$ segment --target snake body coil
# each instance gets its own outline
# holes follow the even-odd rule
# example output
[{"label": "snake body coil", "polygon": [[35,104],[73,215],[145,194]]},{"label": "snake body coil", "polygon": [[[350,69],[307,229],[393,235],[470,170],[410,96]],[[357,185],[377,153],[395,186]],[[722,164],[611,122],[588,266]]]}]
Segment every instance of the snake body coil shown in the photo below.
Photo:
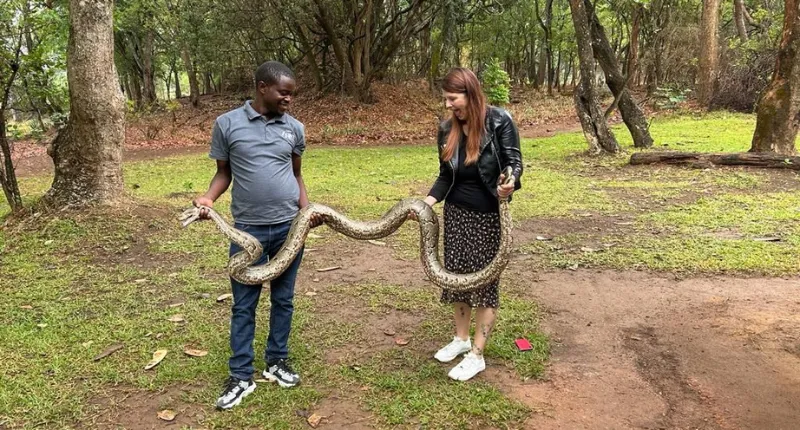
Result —
[{"label": "snake body coil", "polygon": [[[499,207],[501,234],[499,249],[493,260],[481,270],[473,273],[460,274],[447,271],[438,258],[439,234],[439,221],[433,209],[421,199],[410,198],[399,201],[378,220],[373,222],[364,222],[351,220],[328,206],[313,203],[300,210],[294,220],[284,243],[275,256],[264,265],[251,265],[261,257],[263,250],[259,241],[251,235],[233,227],[215,211],[206,207],[210,216],[224,236],[240,246],[243,250],[230,257],[227,268],[231,277],[244,284],[253,285],[267,283],[281,274],[291,265],[304,243],[311,228],[311,222],[314,215],[319,215],[330,228],[349,237],[361,240],[371,240],[383,238],[395,232],[407,219],[410,212],[415,213],[420,228],[420,256],[425,274],[437,287],[457,291],[467,291],[480,288],[498,279],[507,265],[511,244],[512,221],[507,199],[499,198]],[[199,219],[201,207],[194,207],[183,212],[180,218],[184,227]],[[504,183],[514,183],[514,178],[507,168]]]}]

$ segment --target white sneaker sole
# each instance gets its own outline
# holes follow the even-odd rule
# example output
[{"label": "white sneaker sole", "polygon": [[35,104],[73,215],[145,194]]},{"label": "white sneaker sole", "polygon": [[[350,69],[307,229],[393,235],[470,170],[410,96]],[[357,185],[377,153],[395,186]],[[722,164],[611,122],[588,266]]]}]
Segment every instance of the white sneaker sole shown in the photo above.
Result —
[{"label": "white sneaker sole", "polygon": [[452,361],[456,358],[470,351],[471,349],[471,345],[470,348],[463,350],[452,356],[448,357],[447,356],[443,357],[439,356],[439,354],[434,355],[434,358],[440,362],[444,363],[448,363]]},{"label": "white sneaker sole", "polygon": [[257,385],[254,382],[249,388],[244,391],[242,395],[238,397],[235,401],[226,406],[215,405],[218,409],[227,410],[232,408],[240,404],[245,397],[250,394],[254,391]]},{"label": "white sneaker sole", "polygon": [[280,387],[285,388],[291,388],[299,384],[299,382],[294,384],[290,384],[283,381],[278,378],[267,371],[265,369],[262,373],[262,377],[267,380],[271,382],[277,382]]}]

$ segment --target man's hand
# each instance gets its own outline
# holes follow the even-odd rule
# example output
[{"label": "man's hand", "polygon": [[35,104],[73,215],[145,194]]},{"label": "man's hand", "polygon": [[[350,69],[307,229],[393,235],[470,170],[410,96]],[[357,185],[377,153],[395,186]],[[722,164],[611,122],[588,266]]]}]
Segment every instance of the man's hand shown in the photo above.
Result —
[{"label": "man's hand", "polygon": [[500,184],[497,188],[497,193],[500,198],[506,198],[512,194],[514,190],[514,184],[502,184],[505,179],[505,175],[501,173],[498,183]]},{"label": "man's hand", "polygon": [[[209,208],[213,208],[214,201],[209,198],[204,196],[200,196],[192,201],[192,204],[196,207],[204,206]],[[209,219],[209,212],[205,209],[201,209],[199,218],[202,220]]]}]

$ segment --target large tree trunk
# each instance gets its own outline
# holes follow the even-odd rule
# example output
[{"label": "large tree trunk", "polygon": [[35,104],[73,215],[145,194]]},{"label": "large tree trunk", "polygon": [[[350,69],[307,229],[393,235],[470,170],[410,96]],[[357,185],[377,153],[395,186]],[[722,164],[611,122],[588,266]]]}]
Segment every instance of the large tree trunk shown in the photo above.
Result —
[{"label": "large tree trunk", "polygon": [[124,138],[124,99],[119,89],[114,59],[113,16],[114,0],[70,0],[69,5],[70,30],[67,51],[67,70],[71,110],[68,124],[57,136],[47,152],[53,157],[55,168],[55,177],[51,188],[43,198],[43,202],[52,207],[110,202],[119,198],[124,191],[121,161]]},{"label": "large tree trunk", "polygon": [[644,148],[653,146],[653,140],[649,133],[647,119],[628,90],[626,80],[620,71],[616,56],[606,36],[605,31],[598,19],[590,0],[583,0],[590,21],[593,51],[604,72],[607,85],[618,102],[618,106],[624,121],[633,138],[634,146],[638,148]]},{"label": "large tree trunk", "polygon": [[620,151],[620,147],[608,126],[600,109],[594,86],[594,77],[595,61],[592,46],[589,23],[586,9],[582,0],[569,0],[570,7],[577,40],[580,71],[580,81],[579,86],[574,92],[574,99],[578,116],[591,154],[598,154],[603,152],[616,153]]},{"label": "large tree trunk", "polygon": [[714,93],[714,89],[717,75],[718,61],[718,32],[719,20],[720,0],[703,0],[703,6],[701,24],[700,49],[700,53],[697,86],[697,98],[701,106],[709,109]]},{"label": "large tree trunk", "polygon": [[770,83],[758,105],[757,112],[757,121],[750,152],[775,152],[781,154],[795,154],[795,141],[800,123],[800,117],[797,112],[800,107],[800,64],[798,64],[800,52],[800,0],[785,0],[784,24],[774,73]]},{"label": "large tree trunk", "polygon": [[734,19],[738,35],[740,39],[744,42],[748,41],[748,35],[746,27],[745,10],[744,0],[734,0]]},{"label": "large tree trunk", "polygon": [[181,50],[181,54],[187,73],[190,85],[190,98],[192,106],[196,108],[199,107],[199,93],[200,91],[197,77],[192,58],[188,47],[184,45]]},{"label": "large tree trunk", "polygon": [[553,96],[553,65],[552,42],[552,10],[553,0],[546,0],[543,19],[539,13],[538,0],[535,0],[535,9],[536,17],[544,34],[542,49],[540,56],[539,84],[543,85],[546,77],[548,86],[547,91],[548,95]]}]

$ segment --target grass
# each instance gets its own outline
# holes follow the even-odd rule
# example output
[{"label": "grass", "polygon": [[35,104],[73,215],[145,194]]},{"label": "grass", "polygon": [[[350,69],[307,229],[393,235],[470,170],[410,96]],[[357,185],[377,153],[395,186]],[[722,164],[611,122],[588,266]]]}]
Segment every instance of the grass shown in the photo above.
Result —
[{"label": "grass", "polygon": [[[229,304],[213,300],[228,289],[224,273],[226,243],[209,223],[180,230],[175,217],[209,181],[214,164],[203,155],[138,162],[125,165],[126,188],[137,204],[112,210],[40,215],[0,231],[0,338],[4,340],[0,352],[5,371],[0,376],[0,426],[69,428],[83,425],[107,412],[103,403],[92,400],[97,394],[128,390],[145,394],[182,386],[186,392],[172,408],[193,407],[205,410],[204,427],[300,428],[307,425],[294,412],[313,410],[337,392],[364,410],[371,424],[384,427],[419,426],[431,428],[518,427],[532,411],[487,379],[471,382],[467,391],[445,379],[447,368],[430,361],[429,355],[449,334],[450,314],[429,290],[377,282],[328,285],[321,296],[297,296],[291,355],[308,382],[292,392],[260,387],[244,407],[224,414],[213,413],[209,406],[226,372]],[[666,271],[688,274],[789,275],[800,273],[800,198],[796,197],[797,177],[794,173],[736,169],[699,170],[670,167],[629,167],[625,156],[591,159],[581,155],[585,145],[581,134],[563,134],[552,138],[523,141],[524,188],[516,194],[512,209],[515,222],[526,231],[550,230],[553,241],[515,244],[535,260],[531,268],[555,269],[585,266]],[[425,195],[437,172],[436,153],[432,146],[355,149],[310,148],[304,160],[304,175],[313,201],[328,204],[359,220],[379,217],[400,198]],[[486,352],[490,365],[511,368],[520,379],[540,377],[548,355],[548,342],[538,329],[539,310],[526,296],[505,291],[499,323]],[[754,123],[751,115],[714,114],[709,116],[654,119],[651,130],[659,146],[688,151],[739,151],[747,148]],[[401,318],[412,343],[405,347],[385,346],[365,355],[351,351],[352,345],[367,345],[386,336],[374,329],[389,316]],[[418,235],[411,224],[386,240],[400,258],[416,258]],[[29,205],[49,187],[50,177],[22,178],[24,199]],[[323,227],[309,245],[347,246],[347,242]],[[168,348],[168,357],[152,371],[142,369],[154,350]],[[513,339],[525,335],[534,345],[534,352],[521,354],[513,347]],[[121,343],[125,348],[100,361],[91,359],[110,345]],[[187,346],[209,351],[206,357],[188,357],[181,352]],[[216,204],[221,213],[228,214],[228,194]],[[631,151],[625,132],[615,126],[617,137]],[[266,327],[268,313],[261,311],[257,324]],[[182,324],[167,320],[178,313],[186,320]],[[358,310],[352,315],[341,314],[346,305]],[[263,335],[256,340],[256,350],[263,348]],[[0,217],[9,210],[0,203]]]}]

